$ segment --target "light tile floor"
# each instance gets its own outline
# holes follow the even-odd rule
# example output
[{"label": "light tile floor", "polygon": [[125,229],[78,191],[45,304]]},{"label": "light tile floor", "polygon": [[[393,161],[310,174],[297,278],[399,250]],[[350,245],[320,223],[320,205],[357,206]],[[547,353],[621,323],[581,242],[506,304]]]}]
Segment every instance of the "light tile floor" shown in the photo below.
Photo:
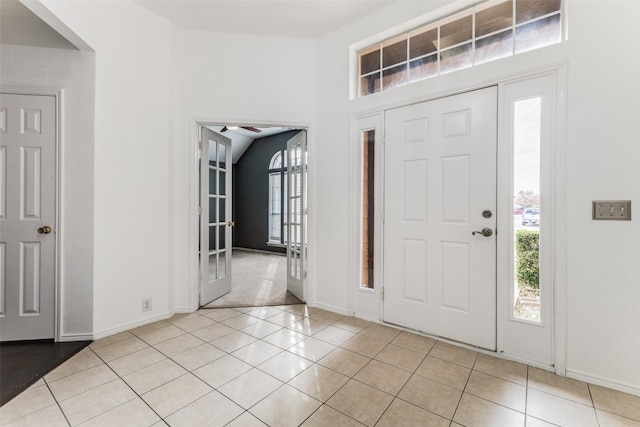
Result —
[{"label": "light tile floor", "polygon": [[392,328],[298,305],[294,306],[204,310],[191,314],[183,314],[96,341],[0,409],[0,423],[4,426],[267,426],[525,426],[640,426],[640,397],[599,387]]}]

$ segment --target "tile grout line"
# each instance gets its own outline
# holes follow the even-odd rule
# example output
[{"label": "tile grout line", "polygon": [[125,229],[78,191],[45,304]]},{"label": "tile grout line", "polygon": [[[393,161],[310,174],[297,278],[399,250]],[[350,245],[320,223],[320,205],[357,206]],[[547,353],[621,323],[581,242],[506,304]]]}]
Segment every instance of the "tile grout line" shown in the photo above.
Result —
[{"label": "tile grout line", "polygon": [[466,387],[468,386],[470,379],[471,375],[473,372],[478,356],[479,353],[476,352],[475,358],[473,363],[470,369],[469,376],[468,376],[457,404],[455,409],[451,417],[450,424],[452,424],[456,414],[460,406],[460,404],[465,393]]},{"label": "tile grout line", "polygon": [[[42,377],[44,383],[55,402],[55,403],[62,414],[64,418],[68,425],[68,426],[72,426],[66,414],[60,404],[60,403],[55,395],[51,389],[48,382],[44,379],[46,375]],[[18,420],[13,420],[12,423],[16,421]],[[30,414],[25,415],[26,416]]]}]

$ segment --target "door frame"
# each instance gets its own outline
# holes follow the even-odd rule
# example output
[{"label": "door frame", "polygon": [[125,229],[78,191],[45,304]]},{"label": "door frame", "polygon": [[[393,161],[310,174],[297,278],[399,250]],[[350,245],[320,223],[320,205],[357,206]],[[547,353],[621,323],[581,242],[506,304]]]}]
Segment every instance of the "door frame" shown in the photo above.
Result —
[{"label": "door frame", "polygon": [[61,202],[63,162],[62,157],[64,136],[63,127],[63,104],[64,90],[59,87],[39,87],[4,85],[0,85],[0,93],[7,94],[33,96],[49,96],[55,98],[55,122],[56,126],[55,135],[55,145],[54,150],[55,154],[54,167],[55,180],[54,209],[56,217],[54,223],[54,270],[53,274],[54,286],[54,342],[69,340],[62,340],[61,333],[63,329],[61,324],[62,320],[61,312],[64,302],[61,297],[63,295],[61,287],[62,285],[62,250],[64,233],[62,217],[64,213]]},{"label": "door frame", "polygon": [[[351,115],[350,165],[354,165],[350,174],[350,200],[356,200],[360,195],[360,179],[356,174],[360,160],[360,148],[354,145],[360,143],[358,123],[370,118],[375,123],[368,126],[384,133],[384,122],[385,112],[392,109],[451,96],[492,86],[498,86],[498,100],[502,98],[502,88],[509,83],[547,75],[553,76],[555,84],[552,134],[554,145],[552,163],[546,169],[554,184],[549,199],[553,201],[551,212],[551,239],[555,241],[550,263],[552,281],[550,285],[553,295],[552,351],[554,362],[553,370],[557,374],[566,376],[567,323],[566,308],[567,301],[566,276],[566,230],[567,218],[566,195],[567,172],[566,159],[566,122],[568,79],[568,65],[566,60],[552,64],[488,78],[476,84],[439,90],[403,100],[379,104],[372,108],[353,111]],[[383,323],[384,283],[380,279],[375,293],[366,293],[359,290],[358,262],[350,262],[350,277],[348,311],[356,316]],[[470,347],[481,352],[528,364],[533,362],[501,353],[504,336],[505,313],[512,308],[504,294],[507,289],[504,276],[504,263],[497,259],[497,291],[496,300],[497,316],[496,335],[498,352],[492,352]],[[352,202],[350,220],[353,231],[350,235],[350,261],[359,260],[360,250],[359,234],[356,230],[360,220],[359,211]],[[372,312],[359,314],[356,309],[363,306],[373,307],[372,301],[364,304],[365,298],[371,299],[372,294],[379,300],[377,317]],[[504,216],[505,202],[498,186],[497,227],[498,232],[504,225],[500,218]],[[384,260],[377,256],[374,271],[375,277],[382,277]],[[498,156],[500,159],[503,142],[500,137],[502,129],[498,127]],[[376,220],[376,227],[384,228],[384,211]],[[497,238],[498,254],[504,242]],[[381,192],[379,205],[384,203],[384,191]],[[499,110],[497,127],[501,125],[502,118]],[[500,160],[495,173],[500,172]],[[384,155],[381,166],[384,170]],[[380,241],[382,234],[375,236]],[[382,171],[381,180],[385,179]],[[383,181],[376,179],[382,185]],[[510,199],[509,211],[512,204]]]},{"label": "door frame", "polygon": [[303,293],[308,304],[313,297],[311,282],[313,281],[311,272],[312,268],[313,252],[312,247],[313,237],[313,200],[310,182],[312,178],[312,151],[313,141],[310,123],[305,123],[281,121],[235,119],[231,118],[212,118],[194,118],[190,120],[191,141],[190,145],[189,168],[190,183],[189,188],[189,267],[188,289],[189,293],[189,312],[195,312],[200,308],[199,301],[199,276],[198,247],[200,226],[198,196],[199,181],[198,154],[200,137],[199,126],[213,126],[232,123],[239,126],[272,127],[283,127],[306,131],[307,143],[307,243],[306,271],[309,273],[303,279]]}]

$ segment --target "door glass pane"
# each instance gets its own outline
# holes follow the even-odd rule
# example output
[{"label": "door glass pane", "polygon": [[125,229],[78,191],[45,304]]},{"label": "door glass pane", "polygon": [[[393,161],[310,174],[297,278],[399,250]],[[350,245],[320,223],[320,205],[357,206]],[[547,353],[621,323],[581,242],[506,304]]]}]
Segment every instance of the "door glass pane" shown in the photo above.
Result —
[{"label": "door glass pane", "polygon": [[219,244],[218,249],[221,250],[226,249],[226,230],[227,224],[223,224],[218,226],[218,230]]},{"label": "door glass pane", "polygon": [[514,300],[513,313],[514,317],[537,322],[541,322],[540,291],[539,237],[542,224],[540,210],[540,167],[541,123],[541,97],[514,102],[514,174],[513,178],[514,188],[514,233],[515,259]]},{"label": "door glass pane", "polygon": [[226,195],[226,172],[220,169],[219,174],[219,190],[218,194],[221,195]]},{"label": "door glass pane", "polygon": [[216,187],[216,170],[212,169],[209,169],[209,189],[214,190]]},{"label": "door glass pane", "polygon": [[222,144],[218,144],[219,150],[219,157],[218,155],[219,161],[219,167],[222,168],[226,168],[226,146]]},{"label": "door glass pane", "polygon": [[226,199],[224,198],[220,198],[219,201],[218,222],[226,222]]},{"label": "door glass pane", "polygon": [[219,253],[218,274],[221,279],[227,275],[226,268],[226,251]]},{"label": "door glass pane", "polygon": [[209,223],[215,223],[216,221],[216,204],[217,206],[216,200],[218,200],[214,197],[210,197],[209,200]]},{"label": "door glass pane", "polygon": [[216,166],[216,155],[217,157],[216,146],[217,144],[215,140],[209,139],[209,162],[211,166]]},{"label": "door glass pane", "polygon": [[209,251],[215,251],[216,249],[216,233],[215,235],[216,230],[216,226],[214,224],[213,226],[209,226]]},{"label": "door glass pane", "polygon": [[218,255],[214,254],[213,255],[209,255],[208,272],[208,281],[211,282],[217,279],[217,256]]}]

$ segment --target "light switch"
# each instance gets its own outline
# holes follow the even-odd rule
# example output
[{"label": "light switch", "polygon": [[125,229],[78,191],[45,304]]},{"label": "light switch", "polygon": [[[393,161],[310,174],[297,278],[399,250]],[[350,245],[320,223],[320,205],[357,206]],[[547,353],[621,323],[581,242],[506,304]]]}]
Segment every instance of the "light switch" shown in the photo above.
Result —
[{"label": "light switch", "polygon": [[609,201],[592,201],[593,211],[593,220],[631,220],[631,200],[613,200]]}]

